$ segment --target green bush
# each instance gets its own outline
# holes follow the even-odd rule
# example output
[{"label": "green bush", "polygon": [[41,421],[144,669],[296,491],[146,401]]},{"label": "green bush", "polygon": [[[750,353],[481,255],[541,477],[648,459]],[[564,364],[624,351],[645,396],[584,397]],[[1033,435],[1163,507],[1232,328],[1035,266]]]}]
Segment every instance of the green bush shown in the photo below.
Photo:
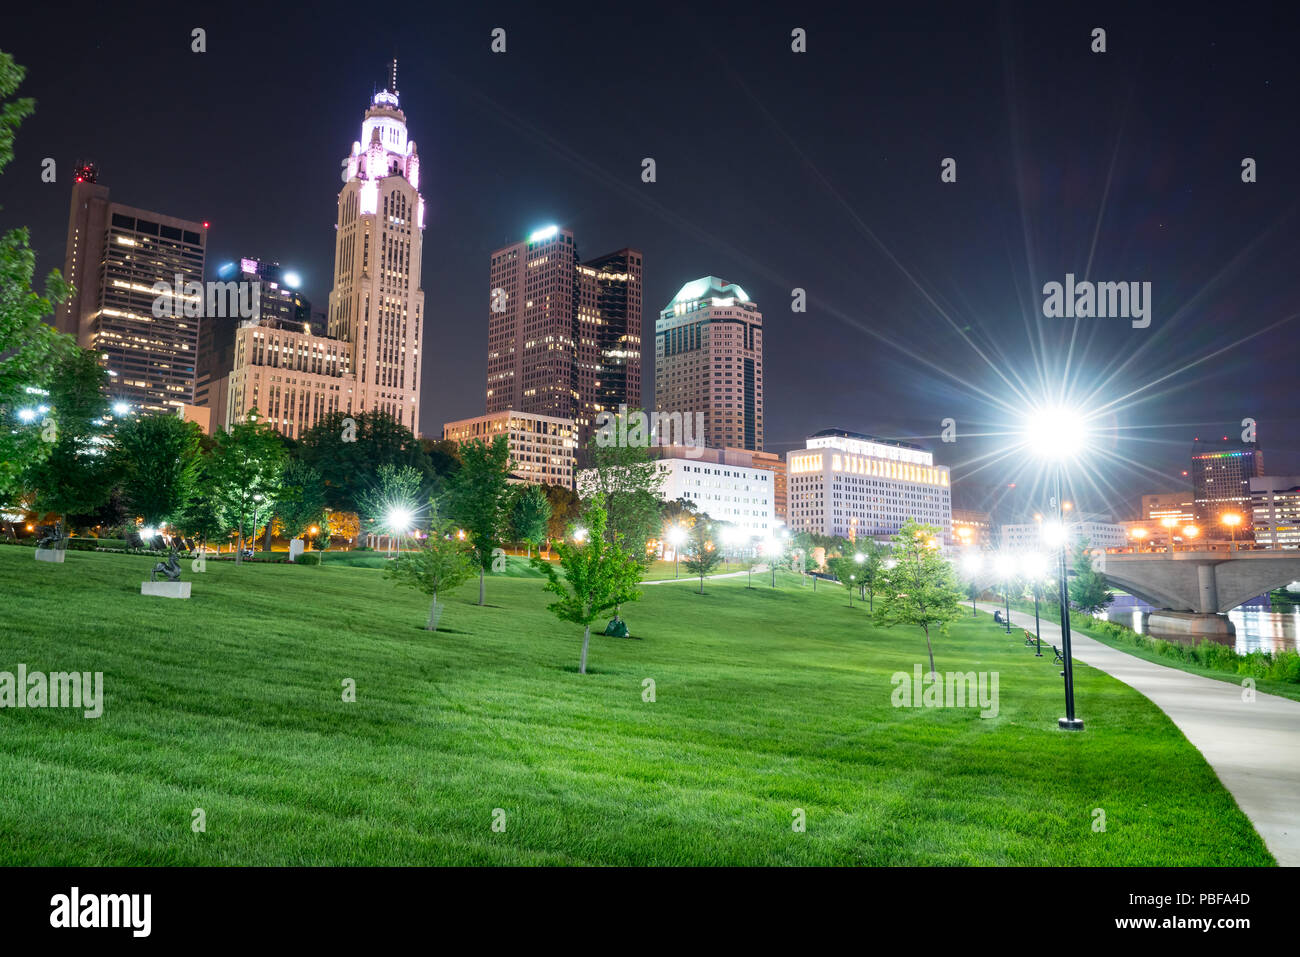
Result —
[{"label": "green bush", "polygon": [[312,566],[320,564],[321,556],[319,552],[305,552],[301,554],[294,560],[293,564],[300,565],[307,565]]}]

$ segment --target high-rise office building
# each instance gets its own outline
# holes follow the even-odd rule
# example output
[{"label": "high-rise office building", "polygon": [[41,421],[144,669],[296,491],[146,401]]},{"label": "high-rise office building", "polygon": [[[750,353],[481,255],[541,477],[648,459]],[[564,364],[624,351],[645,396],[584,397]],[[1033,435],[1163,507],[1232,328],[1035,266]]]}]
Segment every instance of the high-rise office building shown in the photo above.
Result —
[{"label": "high-rise office building", "polygon": [[[1253,537],[1257,546],[1270,549],[1300,549],[1300,476],[1259,476],[1249,480],[1252,506]],[[1241,543],[1242,537],[1238,528],[1237,541]]]},{"label": "high-rise office building", "polygon": [[[107,187],[97,182],[97,169],[90,163],[75,170],[63,276],[77,291],[56,310],[55,325],[59,330],[76,336],[79,346],[97,351],[110,376],[107,388],[112,399],[125,402],[144,412],[175,412],[179,407],[193,403],[201,317],[191,308],[181,308],[185,292],[175,286],[203,282],[207,225],[112,202]],[[161,283],[177,293],[165,296],[164,309],[155,310]]]},{"label": "high-rise office building", "polygon": [[655,362],[655,408],[661,412],[703,416],[704,433],[696,439],[711,447],[739,447],[761,451],[764,445],[762,315],[740,286],[711,276],[686,283],[656,319]]},{"label": "high-rise office building", "polygon": [[[200,330],[194,405],[210,409],[211,429],[228,428],[227,411],[228,377],[233,370],[238,329],[247,319],[238,316],[204,317]],[[222,282],[257,283],[258,320],[309,324],[312,317],[311,304],[297,289],[297,276],[276,263],[244,258],[217,271]],[[316,331],[323,333],[325,326],[321,321]]]},{"label": "high-rise office building", "polygon": [[940,527],[945,544],[953,544],[949,467],[934,464],[932,452],[912,444],[883,440],[845,430],[831,429],[816,433],[807,439],[806,448],[786,452],[789,477],[789,525],[792,530],[845,537],[883,539],[896,533],[910,519]]},{"label": "high-rise office building", "polygon": [[374,95],[363,117],[361,136],[343,162],[343,188],[338,196],[335,271],[329,302],[328,336],[349,344],[349,365],[355,376],[355,411],[385,411],[419,435],[420,357],[425,298],[420,288],[424,202],[419,191],[420,167],[415,141],[408,139],[405,114],[400,110],[394,60],[388,86]]},{"label": "high-rise office building", "polygon": [[585,444],[598,412],[641,406],[640,331],[642,300],[642,254],[635,249],[625,249],[582,263],[572,231],[554,225],[535,231],[524,241],[494,251],[490,259],[489,322],[486,401],[488,413],[511,410],[574,420],[578,443]]},{"label": "high-rise office building", "polygon": [[1191,457],[1191,475],[1193,486],[1193,499],[1196,518],[1203,526],[1203,534],[1229,537],[1219,520],[1224,512],[1236,512],[1244,518],[1238,532],[1248,530],[1251,522],[1251,502],[1250,479],[1263,474],[1262,453],[1256,446],[1230,442],[1204,442],[1198,439],[1194,445]]},{"label": "high-rise office building", "polygon": [[355,409],[356,377],[350,367],[352,351],[349,343],[318,334],[309,323],[275,317],[244,321],[235,333],[231,372],[214,385],[213,396],[224,395],[221,420],[212,427],[228,428],[256,408],[265,423],[289,438],[297,439],[324,417],[334,412],[352,413]]}]

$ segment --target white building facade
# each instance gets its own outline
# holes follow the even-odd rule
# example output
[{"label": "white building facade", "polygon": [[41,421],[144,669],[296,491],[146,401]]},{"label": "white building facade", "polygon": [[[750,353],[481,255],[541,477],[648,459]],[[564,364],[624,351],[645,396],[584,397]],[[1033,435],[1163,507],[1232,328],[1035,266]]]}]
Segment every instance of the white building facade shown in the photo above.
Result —
[{"label": "white building facade", "polygon": [[[1110,520],[1109,516],[1097,516],[1083,515],[1074,520],[1067,514],[1065,522],[1068,541],[1072,544],[1085,539],[1091,548],[1109,549],[1127,547],[1130,543],[1126,527]],[[1003,549],[1014,552],[1051,550],[1054,546],[1043,534],[1045,522],[1033,522],[1001,525],[1001,543]]]},{"label": "white building facade", "polygon": [[944,544],[952,544],[952,517],[949,468],[934,464],[932,452],[910,444],[893,442],[841,430],[825,430],[807,438],[806,448],[787,452],[788,492],[788,522],[791,530],[849,538],[885,538],[894,534],[910,519],[942,528]]}]

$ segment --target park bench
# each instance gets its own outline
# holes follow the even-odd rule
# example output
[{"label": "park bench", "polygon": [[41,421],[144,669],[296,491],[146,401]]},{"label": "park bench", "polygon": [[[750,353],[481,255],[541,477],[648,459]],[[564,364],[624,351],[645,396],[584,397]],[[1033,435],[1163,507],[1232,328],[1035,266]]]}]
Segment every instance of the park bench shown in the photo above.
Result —
[{"label": "park bench", "polygon": [[1038,640],[1036,635],[1025,629],[1023,632],[1025,639],[1025,646],[1036,646]]},{"label": "park bench", "polygon": [[1055,645],[1052,645],[1052,649],[1055,655],[1054,662],[1063,662],[1064,660],[1062,653],[1059,651]]}]

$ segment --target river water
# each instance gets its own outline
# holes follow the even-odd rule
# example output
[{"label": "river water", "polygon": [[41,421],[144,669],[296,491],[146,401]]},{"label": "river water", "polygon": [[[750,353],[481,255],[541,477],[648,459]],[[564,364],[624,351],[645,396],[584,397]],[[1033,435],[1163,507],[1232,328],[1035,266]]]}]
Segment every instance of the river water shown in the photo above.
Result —
[{"label": "river water", "polygon": [[[1292,650],[1297,649],[1297,636],[1300,632],[1300,608],[1270,607],[1258,598],[1227,613],[1236,630],[1235,648],[1237,652]],[[1122,624],[1140,633],[1150,632],[1142,616],[1154,609],[1130,595],[1117,595],[1111,606],[1097,617]],[[1185,637],[1158,635],[1173,640],[1190,640]]]}]

